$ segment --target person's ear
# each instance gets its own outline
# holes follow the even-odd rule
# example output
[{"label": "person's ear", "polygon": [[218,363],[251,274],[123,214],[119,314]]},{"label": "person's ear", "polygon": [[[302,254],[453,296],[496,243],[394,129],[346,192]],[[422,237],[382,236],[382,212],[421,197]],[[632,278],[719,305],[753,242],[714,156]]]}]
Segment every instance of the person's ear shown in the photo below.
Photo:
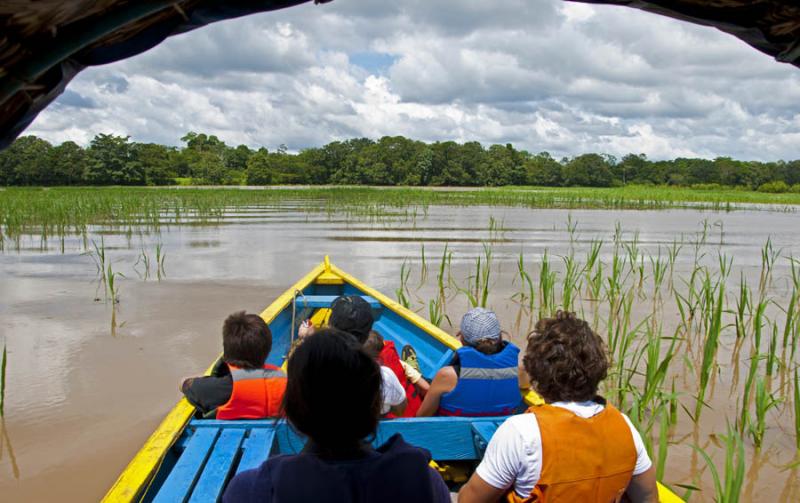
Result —
[{"label": "person's ear", "polygon": [[459,341],[463,343],[463,335],[461,331],[459,330],[456,334],[455,336]]}]

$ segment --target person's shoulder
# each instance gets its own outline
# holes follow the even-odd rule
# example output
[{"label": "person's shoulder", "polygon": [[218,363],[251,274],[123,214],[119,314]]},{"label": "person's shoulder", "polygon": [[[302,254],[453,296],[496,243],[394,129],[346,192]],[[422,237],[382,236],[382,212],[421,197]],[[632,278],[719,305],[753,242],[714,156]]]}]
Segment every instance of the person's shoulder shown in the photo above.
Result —
[{"label": "person's shoulder", "polygon": [[396,433],[390,437],[387,441],[375,450],[385,459],[411,459],[417,461],[426,467],[432,458],[430,452],[426,449],[412,445],[406,442],[401,435]]},{"label": "person's shoulder", "polygon": [[538,422],[535,414],[529,413],[523,413],[508,417],[498,428],[498,432],[502,431],[509,434],[513,433],[525,438],[531,437],[535,431],[538,431]]},{"label": "person's shoulder", "polygon": [[265,483],[269,484],[267,475],[269,471],[267,461],[260,466],[260,467],[244,471],[236,475],[228,485],[222,499],[223,503],[256,501],[269,503],[271,492],[262,487]]},{"label": "person's shoulder", "polygon": [[509,417],[498,427],[493,436],[491,441],[497,446],[502,449],[521,449],[520,453],[525,452],[529,454],[541,444],[541,434],[536,416],[531,413],[524,413]]},{"label": "person's shoulder", "polygon": [[617,412],[616,413],[620,415],[627,425],[631,431],[632,435],[635,437],[640,435],[638,431],[628,416],[624,413],[616,409],[613,409]]},{"label": "person's shoulder", "polygon": [[436,373],[435,378],[448,379],[452,379],[454,380],[458,378],[455,368],[451,364],[440,368]]}]

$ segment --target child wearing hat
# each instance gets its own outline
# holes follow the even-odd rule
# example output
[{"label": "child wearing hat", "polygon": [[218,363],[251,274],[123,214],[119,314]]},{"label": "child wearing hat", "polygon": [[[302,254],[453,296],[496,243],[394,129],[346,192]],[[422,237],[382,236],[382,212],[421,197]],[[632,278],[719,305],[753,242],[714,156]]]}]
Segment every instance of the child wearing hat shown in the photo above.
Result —
[{"label": "child wearing hat", "polygon": [[418,417],[438,415],[455,416],[503,416],[518,412],[522,405],[518,374],[518,362],[519,348],[510,342],[503,340],[500,324],[494,312],[478,307],[467,312],[462,319],[457,336],[464,346],[457,350],[450,365],[443,367],[437,372],[417,413]]},{"label": "child wearing hat", "polygon": [[[359,345],[364,346],[368,341],[374,321],[371,306],[359,295],[347,295],[336,298],[331,306],[331,313],[328,324],[332,328],[348,333],[356,339]],[[394,417],[402,416],[405,412],[408,402],[405,390],[398,377],[404,377],[402,373],[397,373],[381,363],[380,368],[382,378],[381,395],[381,407],[380,412],[382,416],[389,414]],[[315,330],[311,323],[305,322],[300,328],[299,335],[301,340],[313,334]]]}]

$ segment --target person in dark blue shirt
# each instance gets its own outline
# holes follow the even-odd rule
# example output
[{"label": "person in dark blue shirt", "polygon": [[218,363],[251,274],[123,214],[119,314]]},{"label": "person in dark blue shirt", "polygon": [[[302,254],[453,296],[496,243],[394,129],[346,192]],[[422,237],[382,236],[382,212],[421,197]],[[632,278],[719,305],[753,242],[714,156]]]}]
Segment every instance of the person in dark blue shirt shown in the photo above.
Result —
[{"label": "person in dark blue shirt", "polygon": [[301,454],[273,456],[258,468],[240,473],[231,481],[223,497],[223,502],[297,503],[311,501],[322,503],[371,502],[393,503],[410,502],[450,503],[449,490],[440,477],[428,464],[431,458],[428,451],[407,444],[400,435],[395,435],[378,448],[373,448],[368,441],[376,432],[380,415],[382,378],[379,366],[352,335],[329,327],[309,336],[297,348],[288,361],[288,379],[283,405],[288,422],[309,439]]}]

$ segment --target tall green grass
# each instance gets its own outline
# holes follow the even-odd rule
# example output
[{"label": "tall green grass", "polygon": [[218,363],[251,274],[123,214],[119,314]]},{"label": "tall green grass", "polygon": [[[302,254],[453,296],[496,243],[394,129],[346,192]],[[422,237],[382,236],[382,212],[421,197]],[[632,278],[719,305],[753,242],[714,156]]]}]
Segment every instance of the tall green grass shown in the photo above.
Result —
[{"label": "tall green grass", "polygon": [[265,190],[242,190],[234,188],[141,188],[137,187],[81,188],[8,188],[0,192],[0,237],[4,247],[19,248],[21,235],[39,236],[43,245],[50,239],[71,235],[87,236],[90,226],[102,225],[133,231],[144,229],[156,232],[164,226],[184,223],[224,224],[227,211],[256,207],[290,207],[298,211],[329,216],[342,215],[352,220],[379,221],[385,219],[401,219],[413,221],[431,205],[449,205],[462,206],[479,205],[541,208],[655,209],[680,208],[687,207],[727,211],[736,209],[742,204],[761,203],[779,205],[788,209],[800,203],[800,194],[769,194],[741,191],[704,191],[657,187],[628,186],[623,188],[526,188],[514,187],[473,190],[432,190],[421,188],[322,187],[294,188],[277,188]]},{"label": "tall green grass", "polygon": [[7,356],[7,346],[4,340],[2,358],[0,362],[0,417],[4,417],[5,394],[6,384]]},{"label": "tall green grass", "polygon": [[712,475],[713,486],[715,491],[715,501],[722,503],[738,503],[740,499],[744,482],[746,462],[745,458],[744,441],[736,429],[728,425],[727,434],[718,436],[723,442],[725,454],[725,462],[722,473],[707,452],[698,446],[693,446],[703,458]]}]

